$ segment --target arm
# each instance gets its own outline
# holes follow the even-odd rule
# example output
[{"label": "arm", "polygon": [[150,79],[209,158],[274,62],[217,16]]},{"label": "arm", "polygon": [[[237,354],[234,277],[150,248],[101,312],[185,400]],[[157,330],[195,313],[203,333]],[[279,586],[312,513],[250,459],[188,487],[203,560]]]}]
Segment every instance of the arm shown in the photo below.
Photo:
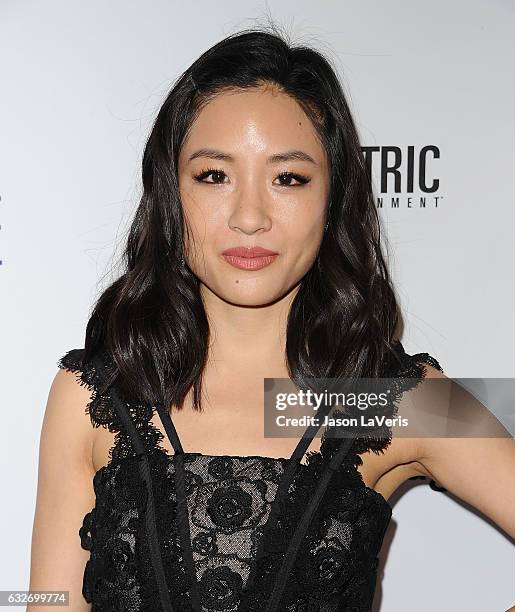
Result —
[{"label": "arm", "polygon": [[[417,459],[425,476],[431,478],[464,501],[470,504],[491,519],[509,535],[515,539],[515,440],[511,437],[491,437],[431,438],[417,438]],[[425,365],[427,378],[442,378],[446,376],[430,365]]]},{"label": "arm", "polygon": [[[84,515],[95,506],[95,498],[92,481],[94,473],[92,461],[92,427],[89,418],[85,413],[85,407],[92,393],[79,384],[72,372],[60,370],[56,375],[51,386],[42,426],[40,442],[37,497],[32,536],[30,579],[29,590],[69,590],[70,608],[78,612],[90,610],[91,606],[84,599],[82,593],[82,582],[85,565],[90,553],[81,548],[79,531]],[[33,606],[27,607],[33,612],[47,610],[46,606]]]}]

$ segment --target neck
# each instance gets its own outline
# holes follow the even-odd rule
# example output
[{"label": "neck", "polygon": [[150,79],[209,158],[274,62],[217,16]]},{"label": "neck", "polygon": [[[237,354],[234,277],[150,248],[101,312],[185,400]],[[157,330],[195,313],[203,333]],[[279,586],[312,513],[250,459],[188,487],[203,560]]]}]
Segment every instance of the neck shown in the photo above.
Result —
[{"label": "neck", "polygon": [[281,371],[281,376],[286,370],[285,355],[287,320],[292,301],[296,293],[296,289],[275,302],[261,306],[244,306],[228,303],[206,289],[202,296],[210,328],[210,344],[208,354],[208,366],[213,364],[220,373],[220,368],[231,372],[252,368],[258,371]]}]

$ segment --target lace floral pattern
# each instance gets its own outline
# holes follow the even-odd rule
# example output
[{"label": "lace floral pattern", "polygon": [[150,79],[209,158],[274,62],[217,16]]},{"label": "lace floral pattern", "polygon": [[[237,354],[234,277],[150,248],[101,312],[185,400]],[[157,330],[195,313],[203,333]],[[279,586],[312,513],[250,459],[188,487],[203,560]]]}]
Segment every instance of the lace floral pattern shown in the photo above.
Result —
[{"label": "lace floral pattern", "polygon": [[[264,541],[262,554],[258,556],[264,530],[287,460],[261,457],[206,456],[200,453],[184,453],[185,494],[195,581],[194,587],[187,569],[177,521],[176,459],[158,446],[163,434],[150,423],[153,413],[150,407],[129,405],[128,410],[146,448],[152,481],[157,533],[167,589],[174,611],[210,612],[265,611],[281,564],[306,505],[328,462],[337,450],[339,439],[323,435],[320,452],[308,453],[307,460],[296,473],[279,508],[278,517]],[[93,391],[87,410],[94,426],[102,426],[117,434],[108,465],[96,472],[93,482],[96,498],[95,507],[87,513],[79,530],[80,545],[91,554],[84,571],[83,596],[92,605],[92,612],[151,611],[161,610],[157,581],[152,565],[146,526],[148,491],[140,470],[142,457],[136,453],[106,395],[99,392],[104,375],[100,368],[83,361],[83,349],[75,349],[64,355],[58,365],[76,373],[80,382]],[[339,469],[335,471],[302,541],[284,589],[279,609],[288,612],[370,611],[374,594],[379,551],[393,510],[380,494],[365,486],[356,467],[361,465],[360,453],[370,449],[378,452],[390,443],[386,435],[376,440],[357,438]],[[423,362],[441,369],[437,361],[426,353],[410,356],[402,351],[400,362],[395,364],[395,376],[399,377],[398,393],[403,389],[403,378],[419,379],[424,376]],[[394,369],[385,369],[385,376],[393,376]]]}]

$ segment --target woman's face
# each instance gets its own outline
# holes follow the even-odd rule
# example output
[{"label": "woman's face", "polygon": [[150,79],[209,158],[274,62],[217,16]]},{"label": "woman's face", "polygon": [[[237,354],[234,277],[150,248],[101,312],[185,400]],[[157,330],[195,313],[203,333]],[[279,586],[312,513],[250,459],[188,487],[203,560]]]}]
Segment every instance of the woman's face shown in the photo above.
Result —
[{"label": "woman's face", "polygon": [[[236,305],[257,306],[269,304],[285,296],[295,288],[314,262],[324,233],[325,213],[329,190],[329,164],[325,150],[317,138],[314,127],[297,102],[286,95],[268,87],[244,91],[240,90],[220,94],[205,106],[194,123],[183,145],[179,159],[179,188],[184,212],[192,240],[186,244],[186,261],[203,285],[202,291],[209,290],[225,301]],[[224,256],[224,251],[236,247],[261,247],[277,254],[273,257],[252,259]]]}]

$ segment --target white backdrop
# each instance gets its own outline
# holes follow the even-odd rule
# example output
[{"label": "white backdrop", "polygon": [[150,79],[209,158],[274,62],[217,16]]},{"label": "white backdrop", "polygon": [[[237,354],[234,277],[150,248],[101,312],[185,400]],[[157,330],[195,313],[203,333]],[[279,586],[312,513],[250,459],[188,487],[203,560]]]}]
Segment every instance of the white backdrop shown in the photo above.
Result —
[{"label": "white backdrop", "polygon": [[[365,146],[414,148],[416,158],[426,144],[438,147],[440,158],[428,157],[427,180],[439,179],[438,191],[428,195],[425,210],[418,207],[420,188],[407,193],[405,168],[401,166],[402,188],[396,195],[391,181],[381,213],[392,250],[392,268],[403,308],[405,322],[404,345],[408,353],[426,351],[436,357],[451,377],[513,377],[515,364],[514,203],[514,3],[508,0],[361,1],[310,2],[291,0],[264,3],[227,0],[223,2],[47,1],[3,1],[0,10],[1,77],[0,202],[0,288],[2,467],[0,589],[28,589],[31,532],[36,490],[39,435],[46,401],[58,358],[71,348],[83,347],[85,323],[95,297],[117,273],[109,270],[118,255],[140,193],[140,165],[143,146],[152,121],[174,78],[206,49],[228,33],[263,22],[267,12],[299,41],[314,45],[337,62]],[[382,552],[384,577],[376,592],[376,612],[432,611],[502,612],[515,603],[513,544],[495,526],[448,494],[411,482],[390,499],[395,509]],[[380,188],[378,153],[374,157],[374,183]],[[387,207],[392,196],[400,197],[398,209]]]}]

